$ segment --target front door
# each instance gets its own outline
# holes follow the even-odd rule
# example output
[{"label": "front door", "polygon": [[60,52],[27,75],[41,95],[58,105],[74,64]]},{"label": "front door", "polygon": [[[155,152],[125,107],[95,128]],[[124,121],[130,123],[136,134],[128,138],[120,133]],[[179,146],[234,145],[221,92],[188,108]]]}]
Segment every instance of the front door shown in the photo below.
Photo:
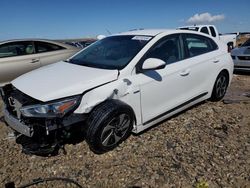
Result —
[{"label": "front door", "polygon": [[188,81],[189,80],[190,72],[188,60],[184,60],[184,53],[181,46],[181,40],[180,35],[170,35],[159,41],[146,55],[145,59],[150,58],[157,58],[162,60],[166,62],[166,66],[164,69],[143,71],[138,75],[141,81],[140,86],[141,98],[142,120],[144,124],[157,117],[172,109],[178,105],[188,100],[191,96],[191,94],[187,92],[189,87],[192,87]]}]

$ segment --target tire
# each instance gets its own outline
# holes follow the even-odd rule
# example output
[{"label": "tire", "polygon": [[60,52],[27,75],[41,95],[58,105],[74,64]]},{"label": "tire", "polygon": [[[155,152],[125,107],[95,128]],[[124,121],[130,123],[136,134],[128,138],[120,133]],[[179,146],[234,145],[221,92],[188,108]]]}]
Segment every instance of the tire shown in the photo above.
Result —
[{"label": "tire", "polygon": [[118,101],[111,100],[101,104],[91,112],[87,122],[88,127],[86,133],[86,140],[90,148],[94,153],[101,154],[114,149],[122,142],[130,136],[133,126],[134,119],[134,115],[132,109],[128,106]]},{"label": "tire", "polygon": [[212,102],[213,101],[219,101],[225,96],[229,82],[229,78],[227,73],[223,71],[224,72],[222,72],[217,76],[213,89],[211,97]]}]

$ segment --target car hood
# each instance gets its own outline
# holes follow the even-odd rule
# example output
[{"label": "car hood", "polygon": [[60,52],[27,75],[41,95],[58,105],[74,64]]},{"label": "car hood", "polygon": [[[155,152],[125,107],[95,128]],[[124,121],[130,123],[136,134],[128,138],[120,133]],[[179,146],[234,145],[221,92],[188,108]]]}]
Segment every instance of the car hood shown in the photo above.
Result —
[{"label": "car hood", "polygon": [[38,100],[45,102],[52,100],[58,99],[79,94],[83,93],[85,91],[103,84],[116,80],[118,77],[118,70],[110,70],[94,68],[72,64],[64,62],[61,62],[49,65],[48,65],[25,74],[17,78],[11,82],[13,86],[22,92]]},{"label": "car hood", "polygon": [[240,55],[250,55],[250,47],[248,46],[249,47],[245,46],[247,47],[241,47],[233,49],[231,53],[233,55],[237,55],[235,56]]}]

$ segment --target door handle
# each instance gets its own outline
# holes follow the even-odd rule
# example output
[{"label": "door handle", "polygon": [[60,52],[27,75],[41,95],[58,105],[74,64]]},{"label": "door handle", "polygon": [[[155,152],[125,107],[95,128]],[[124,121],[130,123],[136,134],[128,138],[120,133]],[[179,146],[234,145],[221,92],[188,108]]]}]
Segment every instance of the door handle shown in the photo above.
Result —
[{"label": "door handle", "polygon": [[29,63],[36,63],[40,61],[39,59],[31,59],[33,60]]},{"label": "door handle", "polygon": [[188,76],[190,73],[190,69],[187,69],[180,72],[181,77],[182,76]]},{"label": "door handle", "polygon": [[213,60],[213,63],[219,63],[221,61],[219,60]]}]

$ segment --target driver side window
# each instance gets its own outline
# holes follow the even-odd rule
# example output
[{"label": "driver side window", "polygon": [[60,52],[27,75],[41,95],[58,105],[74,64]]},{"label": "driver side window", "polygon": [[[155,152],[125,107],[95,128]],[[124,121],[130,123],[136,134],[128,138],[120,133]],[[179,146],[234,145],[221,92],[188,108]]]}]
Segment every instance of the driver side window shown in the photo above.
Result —
[{"label": "driver side window", "polygon": [[0,58],[10,57],[26,55],[34,54],[35,52],[34,46],[32,41],[21,41],[19,42],[12,42],[4,44],[0,46]]},{"label": "driver side window", "polygon": [[147,58],[157,58],[162,60],[167,64],[175,63],[176,62],[180,60],[181,60],[180,46],[179,35],[172,35],[174,36],[169,36],[159,41],[149,52],[146,57]]}]

